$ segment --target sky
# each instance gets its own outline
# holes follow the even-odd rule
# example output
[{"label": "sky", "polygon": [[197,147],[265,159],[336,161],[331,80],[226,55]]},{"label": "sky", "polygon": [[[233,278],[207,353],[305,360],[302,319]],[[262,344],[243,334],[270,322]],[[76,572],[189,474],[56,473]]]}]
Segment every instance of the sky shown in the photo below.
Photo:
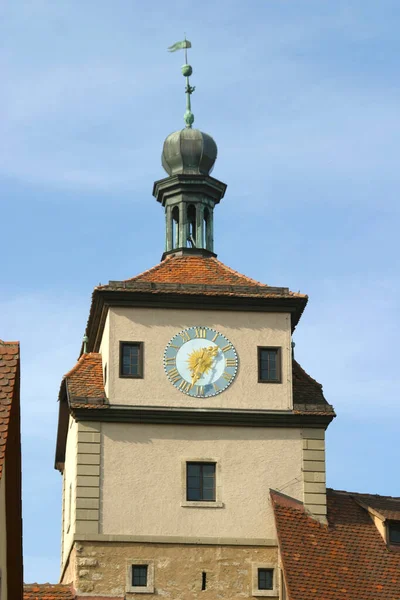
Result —
[{"label": "sky", "polygon": [[339,414],[327,431],[327,483],[333,488],[400,496],[398,426],[400,414],[398,361],[399,259],[398,255],[400,170],[399,71],[400,40],[398,30],[400,3],[396,0],[251,0],[167,0],[112,0],[0,0],[0,164],[1,216],[0,339],[21,341],[24,553],[25,581],[59,581],[62,476],[53,469],[60,381],[77,360],[89,310],[91,290],[100,283],[129,278],[158,263],[164,247],[164,214],[152,194],[153,182],[164,177],[160,157],[165,136],[182,127],[185,104],[181,53],[170,54],[165,49],[186,34],[193,47],[189,54],[196,89],[191,99],[196,126],[214,137],[220,150],[213,176],[228,184],[227,194],[215,211],[215,245],[218,258],[231,267],[262,282],[307,293],[311,298],[294,336],[296,358],[309,373],[324,385],[325,396]]}]

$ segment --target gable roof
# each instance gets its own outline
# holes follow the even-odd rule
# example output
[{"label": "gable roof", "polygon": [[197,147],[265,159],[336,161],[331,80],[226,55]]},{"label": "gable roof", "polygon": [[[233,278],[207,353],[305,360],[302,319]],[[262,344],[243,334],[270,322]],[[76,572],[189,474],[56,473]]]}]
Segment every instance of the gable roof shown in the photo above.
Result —
[{"label": "gable roof", "polygon": [[[271,497],[274,511],[282,563],[286,582],[288,600],[303,600],[308,597],[323,600],[396,600],[400,597],[400,552],[389,551],[368,513],[356,500],[354,494],[327,489],[328,525],[324,525],[315,520],[307,514],[302,503],[271,490]],[[400,498],[394,499],[400,508]]]},{"label": "gable roof", "polygon": [[12,403],[16,387],[19,383],[19,356],[20,350],[18,342],[5,342],[0,339],[0,478],[1,480],[5,457],[11,408]]},{"label": "gable roof", "polygon": [[32,583],[34,584],[24,584],[24,592],[23,596],[24,600],[75,600],[75,595],[72,591],[71,586],[67,585],[43,583],[45,584]]}]

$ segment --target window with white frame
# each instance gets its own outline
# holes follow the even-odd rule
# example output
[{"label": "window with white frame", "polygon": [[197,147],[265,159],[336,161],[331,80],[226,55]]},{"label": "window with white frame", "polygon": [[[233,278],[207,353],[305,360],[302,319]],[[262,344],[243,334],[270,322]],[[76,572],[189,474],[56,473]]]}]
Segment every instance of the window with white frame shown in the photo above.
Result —
[{"label": "window with white frame", "polygon": [[154,561],[145,559],[131,559],[127,561],[126,580],[126,592],[131,593],[154,593]]},{"label": "window with white frame", "polygon": [[278,577],[277,566],[270,563],[253,563],[252,568],[252,596],[276,597],[279,596]]}]

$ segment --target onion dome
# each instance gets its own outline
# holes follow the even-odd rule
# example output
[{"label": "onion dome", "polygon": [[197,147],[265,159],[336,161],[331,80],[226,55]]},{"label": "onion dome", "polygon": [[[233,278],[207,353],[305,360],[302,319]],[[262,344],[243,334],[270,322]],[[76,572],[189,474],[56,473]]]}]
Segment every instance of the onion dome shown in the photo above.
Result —
[{"label": "onion dome", "polygon": [[213,138],[209,135],[204,133],[199,130],[187,127],[187,128],[171,133],[166,139],[164,143],[162,155],[162,166],[170,177],[179,174],[201,174],[206,175],[210,174],[214,166],[217,156],[217,146]]}]

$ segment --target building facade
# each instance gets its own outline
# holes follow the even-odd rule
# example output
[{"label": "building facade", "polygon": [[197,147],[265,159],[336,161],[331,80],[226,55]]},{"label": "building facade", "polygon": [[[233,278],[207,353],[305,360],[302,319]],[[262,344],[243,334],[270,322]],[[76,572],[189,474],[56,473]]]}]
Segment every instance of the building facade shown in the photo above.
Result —
[{"label": "building facade", "polygon": [[325,401],[321,386],[300,367],[293,357],[292,334],[308,301],[306,296],[282,287],[267,286],[240,274],[220,262],[214,252],[214,210],[225,194],[226,185],[210,175],[218,152],[213,138],[189,126],[166,137],[161,160],[168,177],[154,183],[153,194],[165,212],[165,250],[160,264],[126,281],[113,281],[94,289],[86,334],[78,363],[61,381],[56,465],[63,477],[61,584],[70,585],[78,596],[132,598],[143,594],[188,599],[207,594],[212,598],[283,597],[285,585],[280,560],[271,489],[301,501],[307,514],[319,525],[327,524],[324,432],[334,416],[333,408]]}]

